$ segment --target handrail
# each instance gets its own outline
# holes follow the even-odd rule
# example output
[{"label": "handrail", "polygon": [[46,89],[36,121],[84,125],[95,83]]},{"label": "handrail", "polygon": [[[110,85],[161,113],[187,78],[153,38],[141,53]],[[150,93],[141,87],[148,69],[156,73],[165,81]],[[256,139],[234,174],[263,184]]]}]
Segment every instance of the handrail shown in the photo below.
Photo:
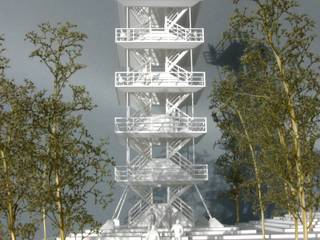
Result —
[{"label": "handrail", "polygon": [[182,53],[180,51],[168,57],[168,61],[174,62],[175,60],[179,58]]},{"label": "handrail", "polygon": [[177,107],[191,95],[189,93],[185,93],[187,94],[179,95],[175,96],[167,100]]},{"label": "handrail", "polygon": [[186,28],[178,24],[173,21],[167,19],[166,26],[170,26],[171,27],[167,27],[170,33],[174,34],[176,36],[181,39],[186,39],[191,38],[202,39],[199,41],[204,41],[204,34],[203,29],[200,31],[195,31],[193,30],[198,28]]},{"label": "handrail", "polygon": [[170,107],[170,104],[167,105],[171,108],[173,109],[169,111],[171,112],[169,113],[167,113],[171,116],[175,118],[179,118],[184,117],[186,118],[191,117],[186,113],[182,111],[182,110],[171,105]]},{"label": "handrail", "polygon": [[150,153],[151,155],[151,151],[149,150],[142,155],[138,155],[130,162],[130,166],[134,168],[135,169],[139,169],[143,167],[151,158]]},{"label": "handrail", "polygon": [[175,154],[177,152],[187,144],[188,144],[189,140],[190,141],[192,140],[189,138],[184,139],[178,138],[177,139],[173,139],[173,140],[169,142],[169,147],[168,152],[169,150],[169,156],[171,156]]},{"label": "handrail", "polygon": [[131,209],[130,207],[129,214],[129,223],[133,223],[148,210],[149,206],[152,204],[153,200],[152,200],[153,198],[152,193],[148,193],[146,197],[147,198],[139,200]]},{"label": "handrail", "polygon": [[189,171],[190,169],[191,168],[193,164],[190,160],[185,157],[180,153],[178,152],[174,152],[173,154],[174,149],[171,149],[173,148],[169,146],[169,156],[170,160],[171,160],[178,165],[182,167],[187,167]]},{"label": "handrail", "polygon": [[144,141],[138,140],[135,138],[131,138],[129,142],[131,148],[135,150],[136,152],[140,154],[144,154],[145,149],[146,149],[151,146],[147,143],[147,145]]},{"label": "handrail", "polygon": [[180,198],[178,197],[173,201],[172,206],[174,207],[179,211],[186,217],[189,218],[187,219],[193,221],[193,211],[191,207]]},{"label": "handrail", "polygon": [[148,27],[149,23],[149,17],[145,14],[141,13],[145,11],[145,9],[144,8],[134,7],[130,9],[132,10],[131,11],[133,15],[143,28],[144,27]]},{"label": "handrail", "polygon": [[[204,32],[203,28],[189,28],[177,27],[175,23],[171,29],[165,28],[115,28],[115,42],[124,42],[139,41],[143,42],[154,41],[154,40],[159,41],[181,41],[200,42],[204,42]],[[173,35],[167,34],[163,34],[159,35],[158,33],[170,33]]]},{"label": "handrail", "polygon": [[179,15],[179,9],[176,9],[176,8],[172,10],[169,14],[167,18],[167,20],[173,21],[176,17],[177,16]]},{"label": "handrail", "polygon": [[142,203],[152,204],[152,193],[148,193],[145,199],[140,199],[131,209],[130,207],[129,213],[133,213],[137,211],[137,209],[141,208]]},{"label": "handrail", "polygon": [[165,19],[165,27],[167,28],[171,28],[174,24],[178,22],[179,20],[184,14],[188,9],[186,8],[182,9],[183,10],[179,9],[175,9],[172,11],[170,13]]},{"label": "handrail", "polygon": [[178,78],[181,81],[189,81],[189,80],[192,76],[192,72],[190,72],[176,64],[172,61],[167,59],[166,62],[167,69],[170,69],[170,73],[174,76]]},{"label": "handrail", "polygon": [[128,118],[122,117],[115,117],[115,132],[118,133],[124,132],[141,133],[154,133],[152,132],[160,133],[165,132],[163,133],[175,132],[173,133],[186,132],[206,132],[207,128],[207,119],[204,117],[182,117],[176,118],[165,115],[164,117],[132,117]]},{"label": "handrail", "polygon": [[192,165],[187,162],[189,161],[184,161],[187,159],[182,159],[177,156],[172,156],[170,160],[176,164],[182,169],[188,173],[188,174],[192,175],[193,170]]},{"label": "handrail", "polygon": [[171,116],[181,118],[179,117],[184,117],[189,118],[190,116],[177,107],[174,105],[176,104],[174,104],[169,101],[167,101],[167,105],[168,109],[167,114],[169,114]]},{"label": "handrail", "polygon": [[[135,182],[142,181],[153,181],[154,176],[157,174],[163,173],[164,169],[167,173],[176,173],[176,171],[180,169],[178,168],[174,168],[170,167],[166,168],[160,167],[151,167],[143,168],[138,170],[134,170],[127,166],[117,166],[115,169],[115,177],[116,181],[122,182],[135,181]],[[193,180],[207,180],[208,178],[208,166],[205,164],[193,164],[189,166],[185,163],[185,168],[188,168],[189,173]],[[182,164],[181,167],[182,169]]]},{"label": "handrail", "polygon": [[176,86],[198,86],[205,87],[205,72],[192,72],[176,71],[167,72],[171,75],[163,74],[166,72],[115,72],[115,87],[125,87],[144,86],[163,86],[167,85]]},{"label": "handrail", "polygon": [[[136,92],[135,97],[136,95],[136,99],[140,102],[140,106],[142,106],[142,111],[148,114],[148,116],[151,110],[151,107],[149,102],[149,98],[151,97],[145,95],[145,93],[141,92]],[[152,102],[152,99],[151,100]]]}]

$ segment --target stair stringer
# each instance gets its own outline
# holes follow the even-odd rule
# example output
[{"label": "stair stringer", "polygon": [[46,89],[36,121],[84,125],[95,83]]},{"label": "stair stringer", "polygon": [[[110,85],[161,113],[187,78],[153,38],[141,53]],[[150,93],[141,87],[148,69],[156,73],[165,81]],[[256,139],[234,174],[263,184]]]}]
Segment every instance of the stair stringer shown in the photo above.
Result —
[{"label": "stair stringer", "polygon": [[[156,226],[161,227],[170,228],[168,227],[175,223],[176,219],[179,219],[179,222],[185,227],[192,227],[193,223],[182,214],[180,214],[179,210],[172,206],[168,208],[166,203],[157,203],[159,204],[154,204],[151,206],[149,208],[141,217],[139,221],[133,225],[131,226],[140,227],[148,227],[150,226],[151,216],[151,210],[152,208],[156,216]],[[169,218],[163,219],[164,215],[167,215],[169,210],[172,211],[172,217],[170,220]]]}]

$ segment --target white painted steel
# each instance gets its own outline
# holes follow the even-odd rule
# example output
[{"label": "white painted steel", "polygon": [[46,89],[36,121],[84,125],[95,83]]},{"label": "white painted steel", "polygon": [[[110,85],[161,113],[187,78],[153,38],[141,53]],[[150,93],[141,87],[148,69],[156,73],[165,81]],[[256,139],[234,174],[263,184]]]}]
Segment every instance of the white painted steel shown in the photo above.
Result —
[{"label": "white painted steel", "polygon": [[181,184],[181,182],[188,183],[196,182],[201,181],[208,181],[208,166],[204,164],[192,164],[192,165],[180,167],[172,168],[161,167],[157,168],[145,168],[138,170],[134,170],[130,167],[126,166],[119,166],[115,167],[115,180],[118,182],[127,182],[132,184],[143,183],[150,185],[157,183],[164,182],[168,182],[171,184],[177,183]]},{"label": "white painted steel", "polygon": [[165,28],[119,28],[115,29],[115,42],[122,46],[126,48],[144,48],[142,49],[151,48],[176,49],[194,48],[205,42],[204,41],[204,28],[184,28],[176,24],[171,29]]},{"label": "white painted steel", "polygon": [[161,117],[137,117],[125,118],[119,117],[115,118],[115,132],[119,134],[123,133],[130,134],[130,133],[135,134],[171,134],[171,137],[174,137],[174,134],[189,134],[198,133],[203,134],[207,132],[207,127],[206,118],[196,117],[189,117],[173,118],[165,116]]},{"label": "white painted steel", "polygon": [[174,27],[170,29],[166,28],[115,28],[115,43],[122,42],[129,42],[133,41],[148,42],[158,42],[156,43],[165,42],[174,42],[178,41],[185,42],[197,42],[204,43],[204,28],[184,28],[175,24]]},{"label": "white painted steel", "polygon": [[[193,94],[206,86],[205,79],[205,72],[193,72],[193,66],[177,65],[187,62],[193,64],[192,49],[204,43],[204,30],[200,28],[193,28],[184,26],[184,17],[188,14],[191,19],[191,6],[195,5],[200,0],[178,0],[172,1],[160,0],[118,0],[126,6],[126,28],[115,28],[115,42],[120,46],[126,49],[126,72],[115,72],[115,85],[116,89],[125,93],[126,99],[126,117],[115,117],[115,133],[126,139],[126,153],[127,165],[115,167],[115,180],[130,188],[140,198],[130,209],[128,213],[128,220],[129,228],[148,225],[148,215],[154,210],[157,217],[157,227],[168,225],[172,217],[168,212],[173,211],[187,227],[194,224],[192,208],[181,198],[182,194],[194,184],[208,180],[208,166],[204,164],[197,164],[182,153],[182,149],[188,144],[195,144],[194,138],[199,137],[207,132],[207,119],[202,117],[194,117],[194,105]],[[164,204],[155,202],[154,193],[159,188],[165,188],[166,195]],[[161,159],[153,148],[159,145],[164,147],[164,155]],[[159,15],[159,10],[155,6],[168,8]],[[188,108],[183,107],[191,105],[192,113],[191,117]]]},{"label": "white painted steel", "polygon": [[115,84],[116,88],[147,88],[151,91],[157,88],[179,88],[183,89],[184,88],[191,87],[190,89],[195,88],[196,91],[204,87],[205,87],[205,72],[189,72],[179,71],[180,69],[176,70],[178,71],[168,72],[169,73],[163,72],[115,72]]},{"label": "white painted steel", "polygon": [[127,6],[139,6],[144,7],[142,6],[159,7],[191,7],[197,4],[203,0],[118,0],[122,5]]}]

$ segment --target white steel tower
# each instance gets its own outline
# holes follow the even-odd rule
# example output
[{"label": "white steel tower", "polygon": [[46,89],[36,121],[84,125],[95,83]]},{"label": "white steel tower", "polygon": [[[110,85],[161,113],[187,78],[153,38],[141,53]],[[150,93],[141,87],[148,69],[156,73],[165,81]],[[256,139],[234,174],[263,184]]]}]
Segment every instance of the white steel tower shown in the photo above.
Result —
[{"label": "white steel tower", "polygon": [[180,196],[193,185],[203,200],[197,187],[198,183],[208,180],[208,170],[207,165],[197,164],[195,154],[195,144],[197,139],[207,132],[207,121],[205,117],[195,117],[195,94],[205,87],[205,73],[193,71],[194,57],[193,50],[204,42],[204,30],[200,28],[193,28],[192,8],[202,0],[118,0],[124,16],[120,16],[125,27],[115,29],[115,43],[125,52],[124,57],[125,72],[115,72],[115,85],[119,98],[126,104],[126,116],[115,118],[115,131],[126,145],[126,165],[115,167],[115,180],[125,186],[124,190],[114,214],[113,218],[118,219],[126,198],[128,190],[132,190],[139,199],[130,209],[128,215],[128,226],[144,227],[150,224],[150,215],[158,227],[166,227],[171,225],[172,221],[178,219],[186,226],[194,226],[193,210]]}]

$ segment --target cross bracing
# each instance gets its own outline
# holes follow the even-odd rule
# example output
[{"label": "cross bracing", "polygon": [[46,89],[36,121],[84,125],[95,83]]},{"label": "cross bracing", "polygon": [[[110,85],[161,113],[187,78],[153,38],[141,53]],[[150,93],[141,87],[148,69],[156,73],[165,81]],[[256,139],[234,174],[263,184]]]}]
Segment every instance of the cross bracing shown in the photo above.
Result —
[{"label": "cross bracing", "polygon": [[195,116],[195,94],[203,89],[206,85],[204,72],[194,72],[193,67],[195,60],[193,50],[204,42],[204,30],[200,28],[194,28],[192,24],[192,6],[200,1],[193,0],[175,1],[143,0],[139,1],[119,0],[125,7],[125,27],[115,29],[115,41],[119,47],[125,50],[125,71],[115,72],[115,87],[124,99],[126,110],[125,116],[115,118],[115,132],[125,141],[126,155],[126,164],[115,168],[115,180],[126,187],[116,210],[115,216],[119,217],[128,189],[135,193],[138,199],[128,212],[128,225],[133,226],[145,226],[149,224],[146,220],[151,212],[157,216],[156,225],[166,226],[174,218],[178,218],[187,226],[194,226],[193,208],[183,199],[183,194],[192,186],[208,180],[208,168],[206,164],[197,163],[195,156],[195,146],[196,140],[207,132],[207,118]]}]

